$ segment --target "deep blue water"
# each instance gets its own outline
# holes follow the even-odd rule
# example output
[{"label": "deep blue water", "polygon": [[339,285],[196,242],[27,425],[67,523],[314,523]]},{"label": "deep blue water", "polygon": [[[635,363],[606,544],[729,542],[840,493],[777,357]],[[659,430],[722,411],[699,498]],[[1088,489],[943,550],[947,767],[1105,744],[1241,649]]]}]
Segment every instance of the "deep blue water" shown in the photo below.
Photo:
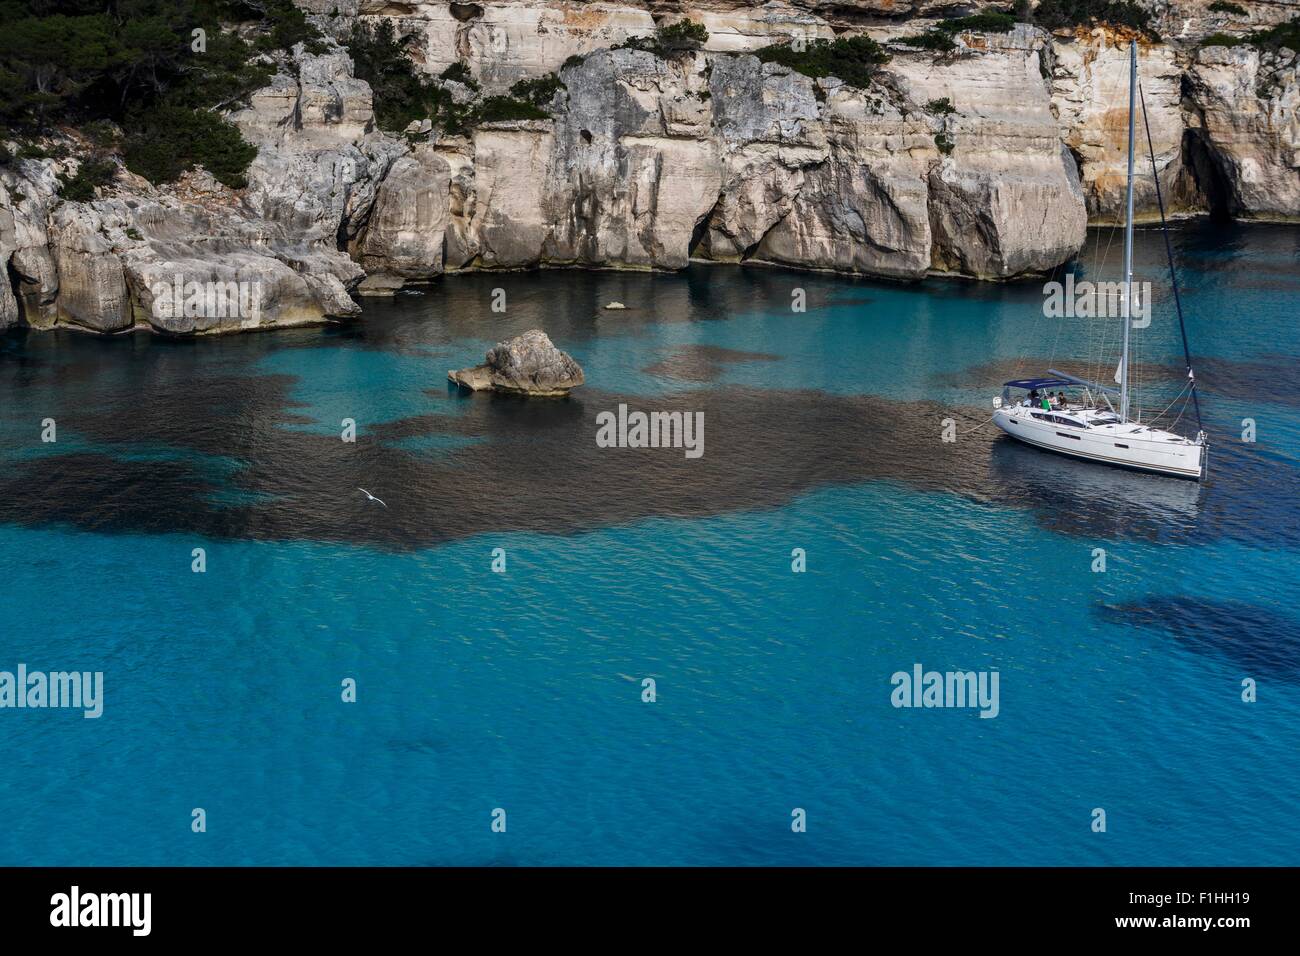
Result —
[{"label": "deep blue water", "polygon": [[[0,709],[0,864],[1296,864],[1300,852],[1294,809],[1300,786],[1300,321],[1300,229],[1183,226],[1175,238],[1212,441],[1211,480],[1202,485],[1099,469],[1014,446],[985,427],[942,445],[940,419],[978,426],[1003,378],[1090,356],[1102,333],[1096,323],[1044,321],[1040,284],[879,284],[773,270],[699,266],[674,276],[579,273],[450,277],[416,295],[369,303],[361,324],[186,342],[41,333],[0,339],[0,670],[103,670],[105,713]],[[585,366],[588,385],[565,402],[523,402],[448,391],[445,370],[473,363],[494,340],[539,325]],[[675,452],[595,449],[595,414],[618,404],[706,410],[706,456],[695,463]],[[918,662],[928,669],[998,670],[1001,713],[893,708],[889,676]],[[1179,373],[1177,335],[1164,298],[1139,350],[1154,407]],[[1158,235],[1142,233],[1138,268],[1159,279]],[[1100,232],[1079,265],[1094,272],[1109,235]],[[355,446],[337,438],[347,416],[360,426]],[[207,573],[190,572],[192,548],[206,548]],[[807,550],[807,573],[791,573],[791,549]],[[45,417],[57,420],[58,442],[38,441]],[[793,288],[807,291],[808,312],[790,313]],[[357,680],[358,702],[340,701],[341,680]],[[1242,678],[1258,681],[1258,702],[1241,701]],[[1244,417],[1256,420],[1257,443],[1239,441]],[[190,831],[194,807],[207,810],[207,833]],[[790,831],[794,807],[807,810],[807,833]],[[1107,549],[1107,572],[1091,573],[1094,548]],[[492,289],[506,289],[507,313],[491,311]],[[489,829],[496,807],[507,810],[507,833]],[[641,702],[644,677],[657,681],[657,702]],[[490,570],[496,547],[507,551],[507,573]],[[1107,811],[1107,833],[1090,830],[1096,807]],[[364,501],[358,484],[386,499],[388,510]]]}]

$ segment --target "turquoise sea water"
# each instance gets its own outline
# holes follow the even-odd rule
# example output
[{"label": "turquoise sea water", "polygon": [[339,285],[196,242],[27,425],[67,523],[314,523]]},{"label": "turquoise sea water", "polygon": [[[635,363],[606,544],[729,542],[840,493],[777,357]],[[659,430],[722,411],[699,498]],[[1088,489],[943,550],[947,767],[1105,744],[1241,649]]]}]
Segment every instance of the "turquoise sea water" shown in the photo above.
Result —
[{"label": "turquoise sea water", "polygon": [[[1108,332],[1096,323],[1043,320],[1041,284],[897,286],[763,269],[695,266],[676,276],[576,273],[450,277],[418,294],[369,303],[361,324],[190,342],[31,334],[0,339],[0,669],[104,671],[104,714],[0,708],[0,864],[1294,864],[1300,854],[1293,807],[1300,784],[1300,495],[1300,229],[1186,224],[1175,236],[1213,456],[1205,485],[1117,472],[1016,447],[980,424],[1002,379],[1090,358]],[[538,325],[585,366],[588,385],[558,404],[461,395],[445,387],[446,369],[474,363],[491,342]],[[595,448],[595,414],[618,404],[705,410],[706,455]],[[1000,711],[894,709],[890,676],[913,667],[999,671]],[[1182,372],[1167,298],[1138,346],[1152,408]],[[1141,234],[1138,270],[1159,281],[1159,235]],[[1093,274],[1111,236],[1099,232],[1078,267]],[[964,433],[952,446],[937,437],[947,415]],[[357,420],[358,443],[339,441],[341,419]],[[58,442],[40,443],[42,419],[56,419]],[[791,549],[806,549],[807,573],[791,573]],[[791,832],[791,809],[807,810],[807,833]],[[341,702],[340,681],[355,678],[358,702]],[[206,549],[207,572],[190,572],[193,548]],[[1258,442],[1241,443],[1242,418],[1255,420]],[[1258,701],[1241,701],[1242,679],[1258,681]],[[191,832],[193,808],[207,811],[207,833]],[[493,548],[505,548],[507,573],[491,572]],[[507,832],[491,832],[493,808],[506,809]],[[806,292],[808,312],[789,311],[794,288]],[[1094,548],[1106,549],[1107,572],[1091,573]],[[1106,810],[1107,832],[1091,832],[1093,808]],[[657,701],[641,701],[645,677],[657,681]],[[507,312],[491,311],[495,288],[506,290]]]}]

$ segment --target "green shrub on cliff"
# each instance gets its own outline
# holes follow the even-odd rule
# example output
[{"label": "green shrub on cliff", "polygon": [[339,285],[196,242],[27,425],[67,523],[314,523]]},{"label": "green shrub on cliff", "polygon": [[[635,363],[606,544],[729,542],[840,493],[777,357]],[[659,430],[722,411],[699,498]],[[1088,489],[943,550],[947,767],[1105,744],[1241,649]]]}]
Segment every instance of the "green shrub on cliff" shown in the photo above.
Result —
[{"label": "green shrub on cliff", "polygon": [[[544,107],[564,84],[554,75],[518,81],[507,95],[490,96],[475,104],[458,104],[448,90],[419,73],[406,53],[391,21],[385,20],[375,24],[364,24],[355,28],[346,45],[355,65],[355,75],[369,83],[373,91],[376,122],[381,129],[392,132],[402,132],[412,123],[428,119],[446,133],[466,135],[477,123],[550,118]],[[464,64],[457,63],[447,68],[440,77],[478,89]]]},{"label": "green shrub on cliff", "polygon": [[546,111],[525,100],[510,96],[498,96],[486,97],[474,110],[472,118],[474,122],[494,122],[518,120],[548,119],[549,115]]},{"label": "green shrub on cliff", "polygon": [[1227,0],[1216,0],[1208,6],[1209,12],[1220,13],[1243,17],[1248,16],[1248,11],[1239,5]]},{"label": "green shrub on cliff", "polygon": [[940,22],[938,29],[944,32],[953,33],[965,31],[991,33],[1005,33],[1010,31],[1015,27],[1016,17],[1010,13],[992,12],[982,13],[960,18],[946,19]]},{"label": "green shrub on cliff", "polygon": [[345,44],[354,62],[354,74],[371,85],[377,126],[386,131],[401,132],[412,122],[428,118],[445,120],[457,111],[450,95],[418,73],[407,56],[390,20],[384,20],[376,24],[361,24],[356,27]]},{"label": "green shrub on cliff", "polygon": [[701,24],[687,19],[676,23],[658,27],[653,37],[635,36],[627,38],[623,43],[615,45],[611,49],[631,49],[649,52],[662,58],[669,58],[684,52],[700,49],[708,40],[708,30]]},{"label": "green shrub on cliff", "polygon": [[1155,40],[1160,39],[1151,26],[1149,12],[1131,0],[1043,0],[1034,12],[1034,22],[1041,27],[1051,30],[1098,23],[1138,30]]},{"label": "green shrub on cliff", "polygon": [[964,32],[987,33],[1008,33],[1015,27],[1016,16],[1009,12],[990,11],[969,16],[942,20],[938,25],[922,34],[905,36],[893,41],[899,45],[941,53],[956,51],[958,45],[953,38],[954,34]]},{"label": "green shrub on cliff", "polygon": [[[0,0],[0,125],[31,132],[65,125],[90,129],[111,121],[125,131],[121,147],[132,155],[127,165],[156,182],[168,181],[189,165],[200,162],[225,183],[239,183],[256,150],[244,143],[237,130],[218,115],[267,83],[275,71],[270,65],[249,62],[256,54],[289,49],[300,42],[312,53],[326,50],[324,38],[292,0]],[[92,156],[77,175],[66,179],[62,192],[66,198],[92,196],[98,158]],[[118,150],[117,142],[96,144],[97,150]]]},{"label": "green shrub on cliff", "polygon": [[218,181],[232,188],[242,188],[247,185],[246,170],[257,154],[257,149],[243,140],[237,128],[213,113],[170,104],[143,113],[134,119],[124,147],[124,160],[129,170],[155,183],[171,182],[195,165],[201,165]]},{"label": "green shrub on cliff", "polygon": [[512,85],[510,89],[511,96],[529,103],[540,109],[544,109],[552,100],[557,92],[566,89],[565,85],[556,74],[552,73],[545,76],[521,80]]},{"label": "green shrub on cliff", "polygon": [[762,62],[776,62],[814,79],[834,76],[853,87],[867,88],[876,70],[890,59],[890,54],[869,36],[855,36],[828,41],[820,39],[806,42],[801,49],[785,44],[766,46],[753,52]]},{"label": "green shrub on cliff", "polygon": [[1285,47],[1300,52],[1300,17],[1296,17],[1291,20],[1268,29],[1252,32],[1249,36],[1249,42],[1257,48],[1267,50],[1275,50]]},{"label": "green shrub on cliff", "polygon": [[96,157],[83,160],[79,165],[76,173],[70,176],[59,176],[59,195],[68,201],[86,202],[94,199],[96,187],[108,184],[115,176],[117,167],[112,161]]},{"label": "green shrub on cliff", "polygon": [[921,34],[902,37],[893,42],[908,47],[942,53],[951,52],[957,48],[957,44],[952,38],[951,34],[945,31],[934,29]]},{"label": "green shrub on cliff", "polygon": [[1199,45],[1202,47],[1230,47],[1244,44],[1248,42],[1247,38],[1243,36],[1242,37],[1234,36],[1222,33],[1214,33],[1204,38]]},{"label": "green shrub on cliff", "polygon": [[702,24],[688,19],[657,28],[655,35],[656,44],[660,50],[670,53],[699,49],[708,41],[709,35],[707,28]]},{"label": "green shrub on cliff", "polygon": [[1242,36],[1236,36],[1220,33],[1210,35],[1201,42],[1201,47],[1250,45],[1264,51],[1274,51],[1284,47],[1294,50],[1300,50],[1300,16],[1268,29],[1258,30]]},{"label": "green shrub on cliff", "polygon": [[317,54],[325,52],[324,38],[318,29],[307,20],[305,13],[290,0],[225,0],[223,5],[235,12],[241,12],[245,20],[265,19],[269,21],[269,30],[258,37],[255,45],[259,51],[290,50],[298,43],[302,42],[307,52]]},{"label": "green shrub on cliff", "polygon": [[439,76],[440,79],[453,81],[461,84],[473,91],[480,90],[480,85],[473,77],[468,65],[462,60],[449,65]]}]

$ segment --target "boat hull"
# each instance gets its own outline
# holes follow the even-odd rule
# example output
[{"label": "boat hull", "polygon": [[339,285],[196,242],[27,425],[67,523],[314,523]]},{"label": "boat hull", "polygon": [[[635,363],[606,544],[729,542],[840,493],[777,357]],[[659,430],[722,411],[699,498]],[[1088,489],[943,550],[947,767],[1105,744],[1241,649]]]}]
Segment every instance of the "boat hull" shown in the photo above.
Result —
[{"label": "boat hull", "polygon": [[1172,436],[1166,433],[1131,425],[1100,429],[1069,428],[1042,423],[1015,409],[997,409],[992,420],[1004,432],[1020,442],[1070,457],[1126,469],[1199,481],[1205,475],[1206,445]]}]

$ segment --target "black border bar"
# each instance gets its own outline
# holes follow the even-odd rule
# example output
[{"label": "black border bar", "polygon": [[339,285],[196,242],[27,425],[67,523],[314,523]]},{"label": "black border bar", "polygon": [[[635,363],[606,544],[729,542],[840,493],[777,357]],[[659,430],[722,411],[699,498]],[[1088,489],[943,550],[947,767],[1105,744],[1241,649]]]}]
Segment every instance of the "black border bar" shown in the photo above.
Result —
[{"label": "black border bar", "polygon": [[[597,938],[597,926],[624,926],[632,936],[648,931],[652,940],[671,927],[706,926],[741,937],[844,931],[866,939],[880,933],[915,932],[918,943],[950,938],[971,941],[1112,935],[1185,940],[1194,937],[1229,944],[1245,931],[1287,931],[1292,913],[1284,912],[1300,873],[1294,868],[865,868],[855,869],[301,868],[0,868],[0,924],[7,940],[37,936],[81,942],[237,942],[273,939],[334,944],[434,932],[433,941],[458,925],[494,937],[526,932]],[[150,893],[149,934],[136,937],[131,927],[52,926],[50,916],[74,885],[84,907],[87,895]]]}]

